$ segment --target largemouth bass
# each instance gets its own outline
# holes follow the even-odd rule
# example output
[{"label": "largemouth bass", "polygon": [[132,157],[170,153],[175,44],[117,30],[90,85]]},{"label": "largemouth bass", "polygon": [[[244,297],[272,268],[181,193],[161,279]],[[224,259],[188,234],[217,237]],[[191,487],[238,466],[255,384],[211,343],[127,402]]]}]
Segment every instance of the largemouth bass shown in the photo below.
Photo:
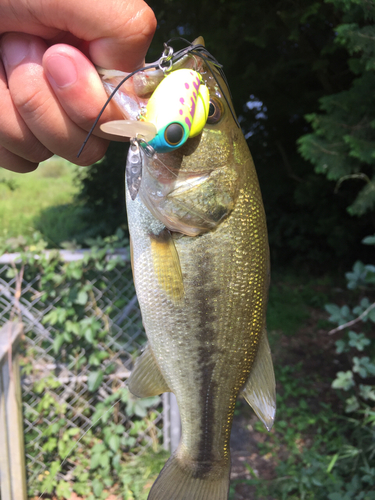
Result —
[{"label": "largemouth bass", "polygon": [[[211,95],[208,120],[201,133],[174,151],[148,156],[141,151],[142,166],[137,166],[136,188],[128,186],[126,199],[134,281],[149,344],[137,361],[129,381],[129,389],[135,396],[146,397],[170,391],[175,394],[181,414],[182,435],[179,447],[166,463],[149,494],[149,500],[227,500],[231,462],[229,443],[235,404],[240,391],[269,430],[272,426],[275,414],[275,380],[266,330],[266,311],[269,281],[269,254],[265,216],[261,194],[252,158],[242,133],[229,108],[231,104],[229,92],[220,75],[199,57],[186,55],[177,67],[193,68],[200,74]],[[138,74],[116,97],[126,119],[135,120],[152,92],[164,77],[162,70],[154,70],[153,74]],[[105,71],[102,77],[107,86],[119,76]]]}]

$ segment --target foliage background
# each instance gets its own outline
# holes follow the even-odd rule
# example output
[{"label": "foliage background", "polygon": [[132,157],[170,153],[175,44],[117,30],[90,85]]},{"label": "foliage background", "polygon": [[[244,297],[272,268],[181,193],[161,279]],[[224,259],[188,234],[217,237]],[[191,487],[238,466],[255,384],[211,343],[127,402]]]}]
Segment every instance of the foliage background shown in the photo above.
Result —
[{"label": "foliage background", "polygon": [[[274,265],[290,264],[307,266],[319,273],[331,268],[344,269],[358,257],[366,259],[369,255],[368,249],[360,244],[361,239],[374,230],[374,213],[362,209],[353,212],[353,207],[362,202],[356,196],[365,188],[367,198],[372,199],[372,184],[366,186],[366,178],[372,179],[373,151],[373,90],[372,41],[369,32],[373,27],[373,1],[361,1],[265,0],[261,3],[244,0],[229,1],[195,0],[184,2],[173,0],[148,0],[158,19],[158,27],[148,55],[148,62],[160,57],[164,41],[175,36],[182,36],[190,40],[203,34],[208,48],[222,63],[231,87],[234,105],[255,161],[262,190],[268,222],[272,261]],[[100,228],[106,219],[106,232],[119,226],[118,214],[124,211],[122,184],[112,183],[108,190],[108,179],[117,179],[120,161],[116,145],[108,154],[101,167],[95,166],[82,181],[83,189],[79,197],[91,211]],[[344,145],[341,157],[326,170],[327,157],[307,146],[312,137],[335,144],[339,139]],[[354,131],[363,120],[368,124],[364,135],[353,134],[349,145],[345,130],[349,125]],[[337,185],[337,180],[351,173],[363,173],[368,177],[358,175]],[[367,140],[366,159],[358,154],[363,140]],[[329,112],[332,116],[319,115],[320,108]],[[353,36],[354,25],[359,26],[360,32]],[[359,38],[366,33],[369,39]]]}]

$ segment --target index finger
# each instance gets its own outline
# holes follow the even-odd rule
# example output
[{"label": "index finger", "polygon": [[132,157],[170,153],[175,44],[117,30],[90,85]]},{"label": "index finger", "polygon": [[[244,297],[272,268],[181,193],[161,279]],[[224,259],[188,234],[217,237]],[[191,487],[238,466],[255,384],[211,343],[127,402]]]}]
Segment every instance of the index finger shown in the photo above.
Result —
[{"label": "index finger", "polygon": [[59,40],[63,34],[70,33],[78,39],[87,42],[89,55],[94,64],[106,68],[111,68],[129,72],[142,66],[149,46],[156,28],[156,20],[152,9],[142,0],[36,0],[13,0],[0,8],[0,33],[12,31],[19,31],[35,35],[51,41]]}]

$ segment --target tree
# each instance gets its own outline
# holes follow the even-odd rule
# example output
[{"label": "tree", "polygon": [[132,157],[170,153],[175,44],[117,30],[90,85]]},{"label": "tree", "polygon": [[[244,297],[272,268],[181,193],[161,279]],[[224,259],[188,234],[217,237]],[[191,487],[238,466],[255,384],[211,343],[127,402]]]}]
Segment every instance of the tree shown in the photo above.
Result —
[{"label": "tree", "polygon": [[344,181],[352,180],[355,196],[348,209],[350,214],[360,216],[374,209],[375,205],[375,43],[375,2],[371,0],[328,0],[337,8],[341,8],[344,12],[343,23],[336,28],[335,44],[346,48],[350,55],[349,68],[356,77],[348,90],[326,96],[320,99],[320,108],[324,113],[307,114],[306,118],[312,125],[313,133],[305,135],[299,139],[299,149],[303,157],[313,163],[317,173],[323,173],[330,180],[338,181],[337,190]]}]

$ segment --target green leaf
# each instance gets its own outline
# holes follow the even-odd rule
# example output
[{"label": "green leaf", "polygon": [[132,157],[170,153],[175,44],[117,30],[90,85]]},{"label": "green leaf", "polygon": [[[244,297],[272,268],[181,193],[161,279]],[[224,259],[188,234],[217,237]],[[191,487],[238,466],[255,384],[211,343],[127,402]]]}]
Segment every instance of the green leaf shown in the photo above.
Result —
[{"label": "green leaf", "polygon": [[70,320],[67,320],[65,324],[65,328],[67,332],[70,332],[75,334],[76,335],[80,334],[79,333],[79,324]]},{"label": "green leaf", "polygon": [[89,344],[93,344],[95,342],[95,338],[94,334],[93,329],[89,327],[89,328],[86,329],[84,335],[85,338]]},{"label": "green leaf", "polygon": [[370,245],[375,245],[375,235],[371,236],[369,236],[365,237],[362,241],[363,244]]},{"label": "green leaf", "polygon": [[336,389],[341,389],[346,391],[348,390],[355,385],[353,377],[353,372],[349,370],[350,371],[344,372],[341,371],[337,373],[336,378],[332,383],[332,387]]},{"label": "green leaf", "polygon": [[70,333],[66,331],[63,335],[64,335],[64,340],[69,343],[72,342],[73,338],[71,334],[72,333]]},{"label": "green leaf", "polygon": [[346,400],[346,404],[345,411],[349,413],[350,412],[356,411],[359,407],[359,403],[356,397],[357,396],[352,396]]},{"label": "green leaf", "polygon": [[349,331],[348,336],[349,334],[349,346],[354,347],[359,351],[363,351],[365,347],[371,343],[369,339],[365,337],[366,336],[362,333],[357,334],[357,333],[353,331]]},{"label": "green leaf", "polygon": [[72,489],[70,485],[71,484],[66,481],[62,480],[60,480],[56,488],[56,493],[58,497],[66,498],[67,499],[71,497]]},{"label": "green leaf", "polygon": [[104,469],[109,467],[110,459],[110,452],[106,452],[101,455],[100,467]]},{"label": "green leaf", "polygon": [[360,395],[363,399],[368,400],[375,401],[375,386],[365,385],[360,384],[362,385],[359,386],[360,390]]},{"label": "green leaf", "polygon": [[116,453],[118,451],[120,444],[120,437],[117,435],[115,434],[111,436],[108,441],[108,444],[111,450]]},{"label": "green leaf", "polygon": [[99,371],[94,371],[89,374],[88,379],[88,385],[89,391],[93,392],[96,391],[102,382],[104,374],[102,370],[97,370]]},{"label": "green leaf", "polygon": [[53,342],[53,349],[55,354],[57,354],[60,350],[60,349],[64,342],[64,334],[56,334],[56,336]]},{"label": "green leaf", "polygon": [[337,452],[332,458],[327,468],[327,473],[330,473],[332,470],[337,461],[338,457],[339,459],[339,455]]},{"label": "green leaf", "polygon": [[348,352],[349,350],[347,346],[347,342],[344,340],[340,339],[335,342],[336,348],[336,352],[337,354],[341,354],[345,352]]},{"label": "green leaf", "polygon": [[121,441],[124,445],[130,447],[128,448],[132,448],[136,443],[136,438],[132,437],[128,437],[124,436],[125,437],[121,438]]},{"label": "green leaf", "polygon": [[109,354],[107,352],[103,351],[96,351],[90,355],[89,362],[91,365],[95,366],[99,366],[103,360],[108,358],[109,356]]},{"label": "green leaf", "polygon": [[[92,449],[92,452],[95,454],[100,454],[106,450],[106,445],[105,447],[104,443],[100,442],[100,443],[95,444]],[[93,418],[92,420],[94,420]]]},{"label": "green leaf", "polygon": [[86,291],[82,290],[81,290],[78,294],[75,302],[80,305],[84,305],[87,303],[88,299],[88,295]]},{"label": "green leaf", "polygon": [[356,357],[353,357],[353,371],[359,374],[362,378],[366,378],[369,375],[375,375],[375,364],[371,361],[369,357],[365,356],[360,358]]},{"label": "green leaf", "polygon": [[56,449],[57,447],[57,439],[52,437],[50,437],[47,442],[43,445],[42,449],[48,452],[50,452]]},{"label": "green leaf", "polygon": [[103,485],[100,479],[96,478],[95,478],[92,483],[93,491],[96,497],[100,497],[103,491]]},{"label": "green leaf", "polygon": [[112,464],[115,470],[119,473],[121,469],[121,456],[120,454],[116,454],[113,459],[112,462]]}]

